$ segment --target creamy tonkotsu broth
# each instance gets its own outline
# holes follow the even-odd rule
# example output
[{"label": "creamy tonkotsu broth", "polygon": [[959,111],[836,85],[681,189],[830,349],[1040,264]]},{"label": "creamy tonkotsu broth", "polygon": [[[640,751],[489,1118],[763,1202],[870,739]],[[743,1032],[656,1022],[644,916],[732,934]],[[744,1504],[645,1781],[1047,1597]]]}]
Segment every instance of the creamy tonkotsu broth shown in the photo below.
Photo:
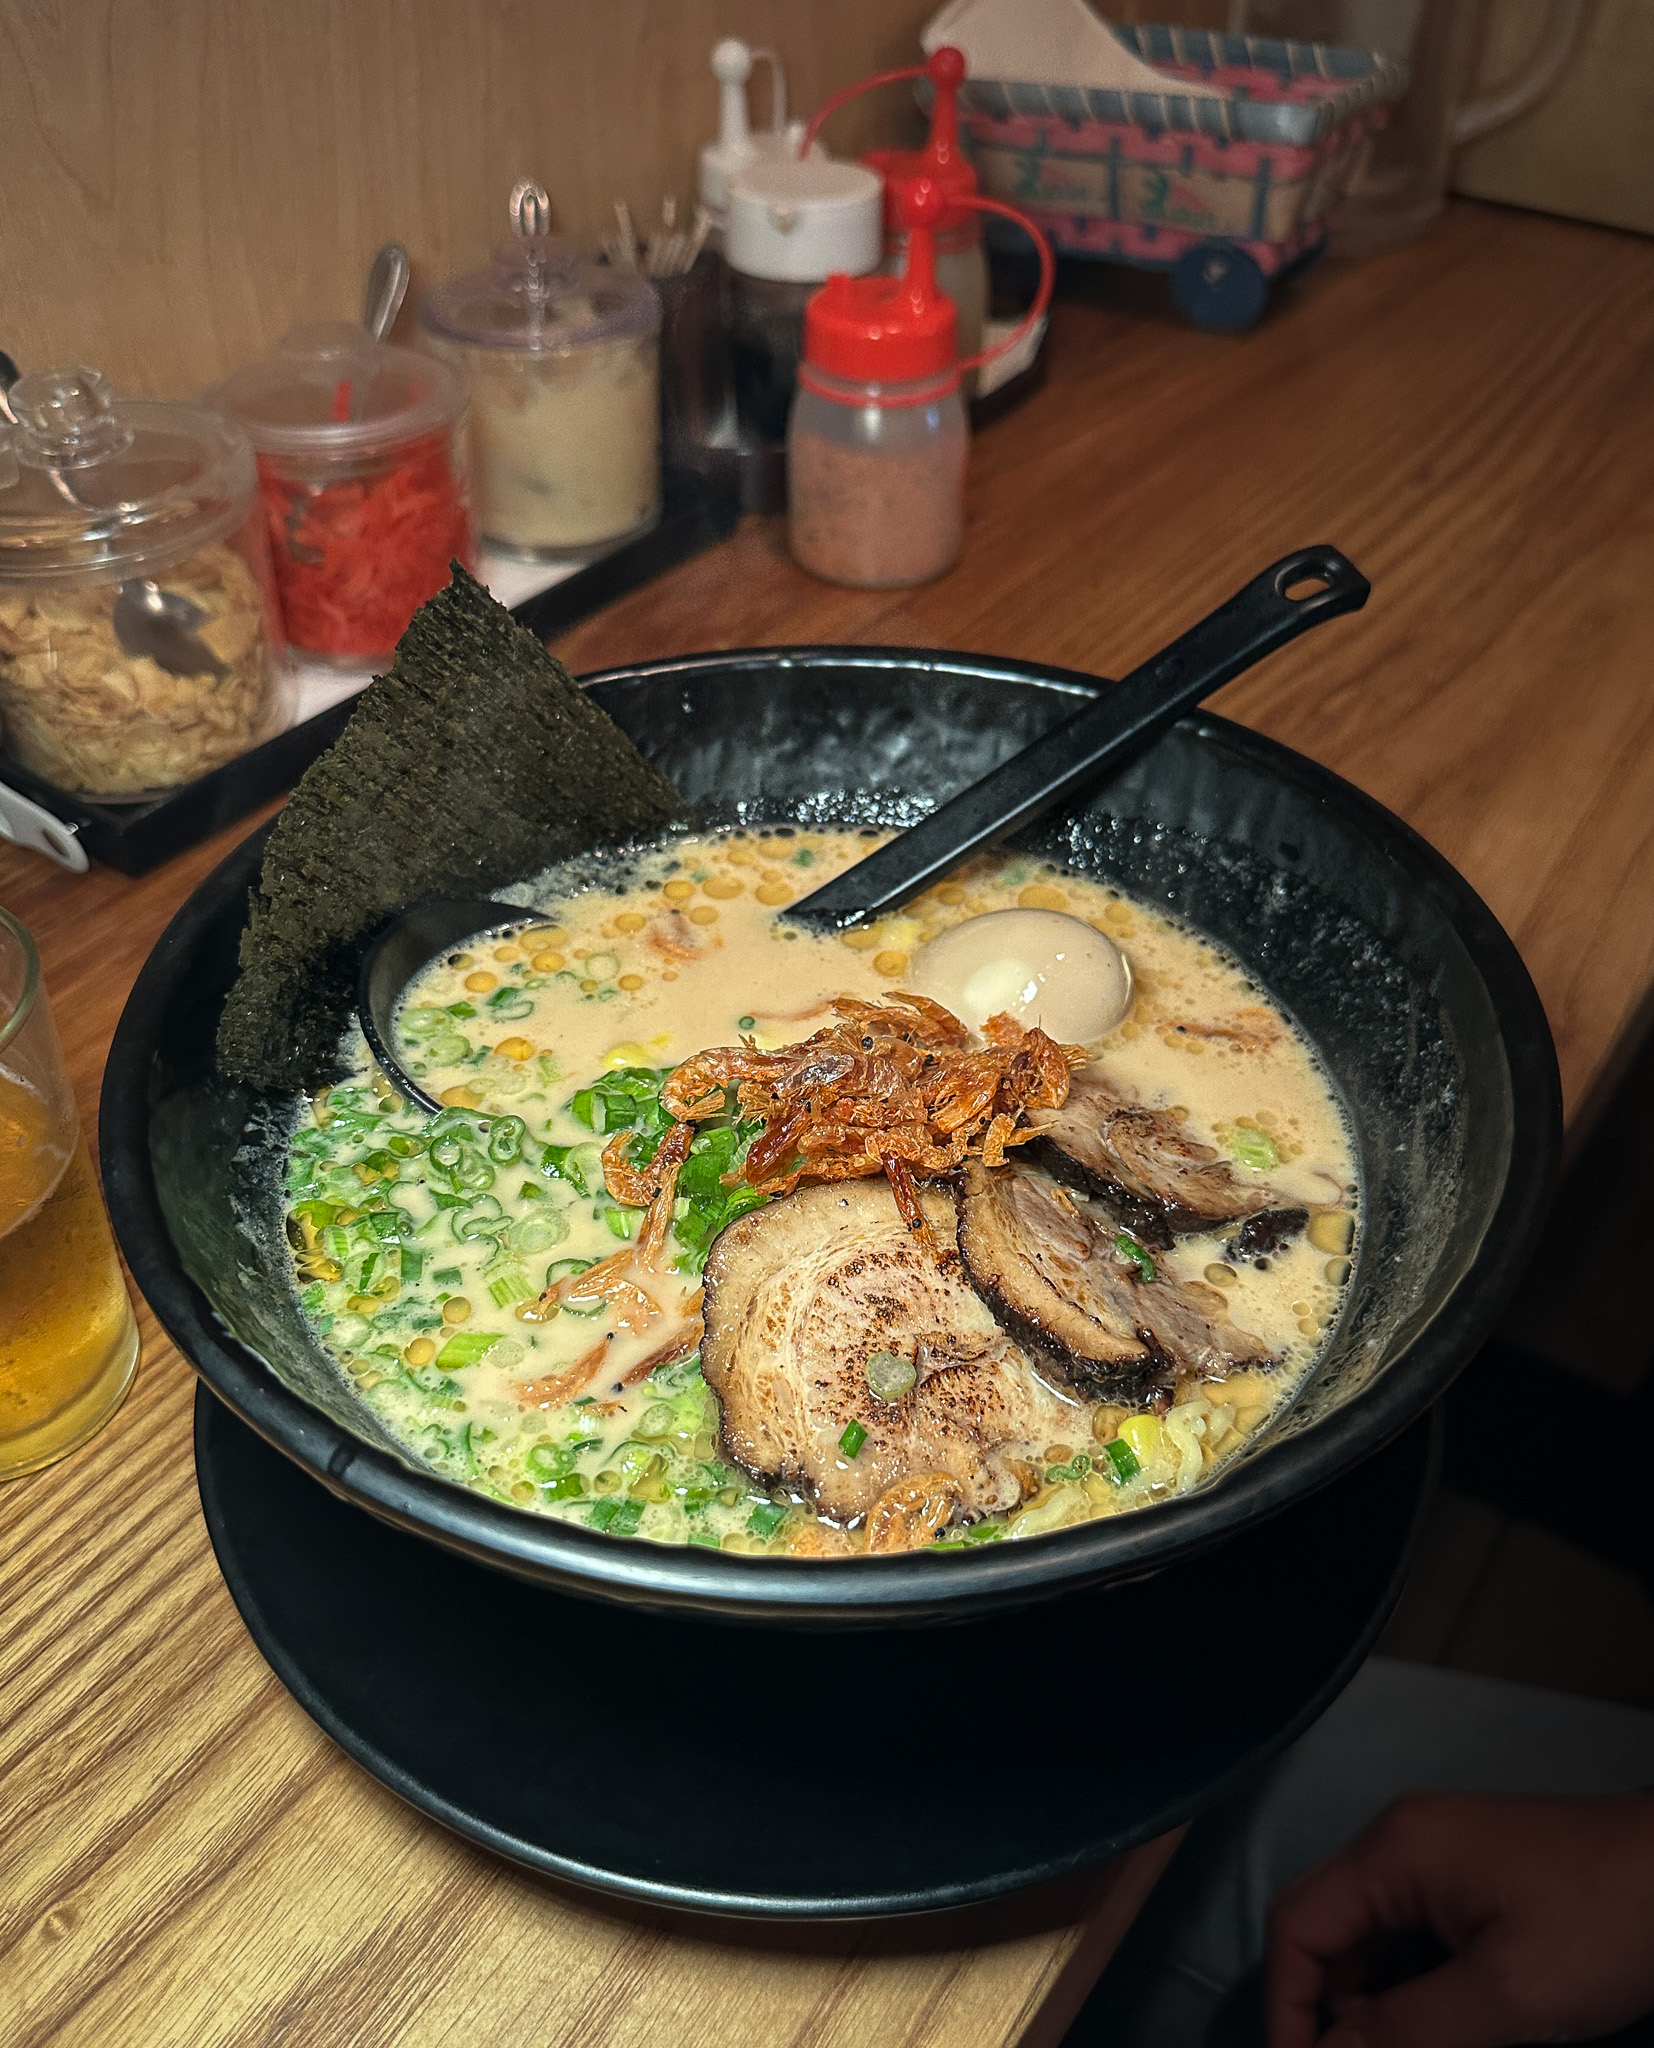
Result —
[{"label": "creamy tonkotsu broth", "polygon": [[[755,1128],[733,1120],[701,1126],[678,1183],[669,1243],[644,1271],[626,1266],[646,1212],[609,1194],[600,1153],[620,1129],[644,1152],[670,1126],[658,1090],[677,1063],[708,1047],[782,1048],[822,1029],[837,996],[877,1001],[911,985],[915,957],[930,939],[971,917],[1015,907],[1067,911],[1113,939],[1130,961],[1133,1006],[1088,1052],[1145,1107],[1171,1112],[1234,1168],[1308,1211],[1308,1225],[1258,1257],[1237,1256],[1233,1228],[1183,1236],[1151,1254],[1124,1243],[1149,1277],[1194,1284],[1273,1354],[1268,1367],[1184,1384],[1146,1406],[1090,1399],[1052,1378],[1070,1420],[1058,1436],[1017,1447],[1024,1497],[1011,1509],[956,1519],[937,1537],[941,1547],[1025,1536],[1186,1491],[1242,1445],[1291,1395],[1328,1340],[1351,1268],[1358,1191],[1350,1138],[1327,1078],[1303,1040],[1245,971],[1210,943],[1118,890],[1029,858],[990,857],[874,927],[827,939],[776,921],[775,911],[869,851],[879,834],[782,828],[675,840],[616,869],[574,863],[517,892],[535,921],[470,943],[429,967],[404,996],[401,1056],[445,1111],[431,1120],[394,1095],[353,1032],[349,1078],[316,1098],[290,1140],[288,1232],[302,1306],[348,1381],[394,1435],[437,1472],[515,1505],[617,1534],[748,1551],[816,1553],[864,1547],[866,1516],[844,1524],[817,1514],[805,1488],[758,1482],[729,1455],[696,1353],[704,1262],[720,1229],[764,1200],[736,1177]],[[596,1269],[607,1290],[582,1298],[577,1276]]]}]

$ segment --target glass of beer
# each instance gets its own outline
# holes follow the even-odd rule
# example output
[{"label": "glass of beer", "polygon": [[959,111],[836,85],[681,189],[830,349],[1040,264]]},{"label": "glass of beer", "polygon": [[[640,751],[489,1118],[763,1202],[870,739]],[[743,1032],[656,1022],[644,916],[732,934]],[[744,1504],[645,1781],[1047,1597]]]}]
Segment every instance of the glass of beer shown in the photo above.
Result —
[{"label": "glass of beer", "polygon": [[138,1356],[138,1332],[63,1062],[32,939],[24,926],[0,908],[0,1480],[36,1470],[66,1454],[97,1431],[118,1406],[131,1384]]}]

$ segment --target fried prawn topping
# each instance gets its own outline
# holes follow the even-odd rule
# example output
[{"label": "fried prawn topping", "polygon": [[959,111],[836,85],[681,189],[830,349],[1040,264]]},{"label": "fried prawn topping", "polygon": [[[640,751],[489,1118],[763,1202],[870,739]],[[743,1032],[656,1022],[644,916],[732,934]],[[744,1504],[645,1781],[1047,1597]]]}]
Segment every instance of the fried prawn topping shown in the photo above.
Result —
[{"label": "fried prawn topping", "polygon": [[662,1107],[683,1127],[727,1115],[732,1088],[741,1119],[763,1122],[738,1177],[766,1196],[790,1193],[800,1184],[887,1174],[908,1227],[928,1245],[929,1236],[914,1179],[951,1171],[973,1154],[1000,1165],[1008,1148],[1036,1135],[1023,1122],[1029,1112],[1063,1105],[1072,1073],[1089,1055],[1002,1015],[989,1020],[987,1047],[970,1050],[970,1033],[952,1013],[924,996],[900,993],[878,1004],[847,997],[833,1001],[835,1021],[799,1044],[773,1051],[761,1051],[752,1040],[695,1054],[675,1069],[661,1088]]}]

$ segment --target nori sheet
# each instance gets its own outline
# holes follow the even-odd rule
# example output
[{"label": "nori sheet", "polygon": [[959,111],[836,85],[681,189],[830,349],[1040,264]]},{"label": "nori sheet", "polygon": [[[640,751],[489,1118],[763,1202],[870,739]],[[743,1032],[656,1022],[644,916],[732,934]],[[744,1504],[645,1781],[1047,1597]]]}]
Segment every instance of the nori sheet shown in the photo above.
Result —
[{"label": "nori sheet", "polygon": [[216,1052],[223,1072],[267,1090],[312,1089],[338,1076],[338,1042],[352,1009],[365,942],[390,914],[427,893],[483,894],[588,848],[651,837],[686,815],[676,791],[534,637],[456,562],[451,584],[418,611],[398,646],[390,674],[373,681],[337,742],[304,773],[272,833],[240,948],[240,971],[220,1020]]}]

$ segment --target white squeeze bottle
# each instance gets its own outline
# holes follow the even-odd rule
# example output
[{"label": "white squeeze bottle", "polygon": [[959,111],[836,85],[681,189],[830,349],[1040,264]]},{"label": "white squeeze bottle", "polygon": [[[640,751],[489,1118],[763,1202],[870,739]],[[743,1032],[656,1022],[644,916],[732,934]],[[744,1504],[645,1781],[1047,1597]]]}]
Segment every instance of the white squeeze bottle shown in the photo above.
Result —
[{"label": "white squeeze bottle", "polygon": [[[711,53],[711,68],[720,90],[718,137],[701,148],[699,168],[699,200],[712,222],[708,240],[721,250],[728,219],[730,177],[747,165],[761,158],[780,159],[796,155],[803,124],[786,119],[787,84],[779,56],[768,49],[754,49],[736,37],[720,40]],[[755,63],[766,63],[772,72],[770,129],[754,132],[749,121],[747,83]]]}]

